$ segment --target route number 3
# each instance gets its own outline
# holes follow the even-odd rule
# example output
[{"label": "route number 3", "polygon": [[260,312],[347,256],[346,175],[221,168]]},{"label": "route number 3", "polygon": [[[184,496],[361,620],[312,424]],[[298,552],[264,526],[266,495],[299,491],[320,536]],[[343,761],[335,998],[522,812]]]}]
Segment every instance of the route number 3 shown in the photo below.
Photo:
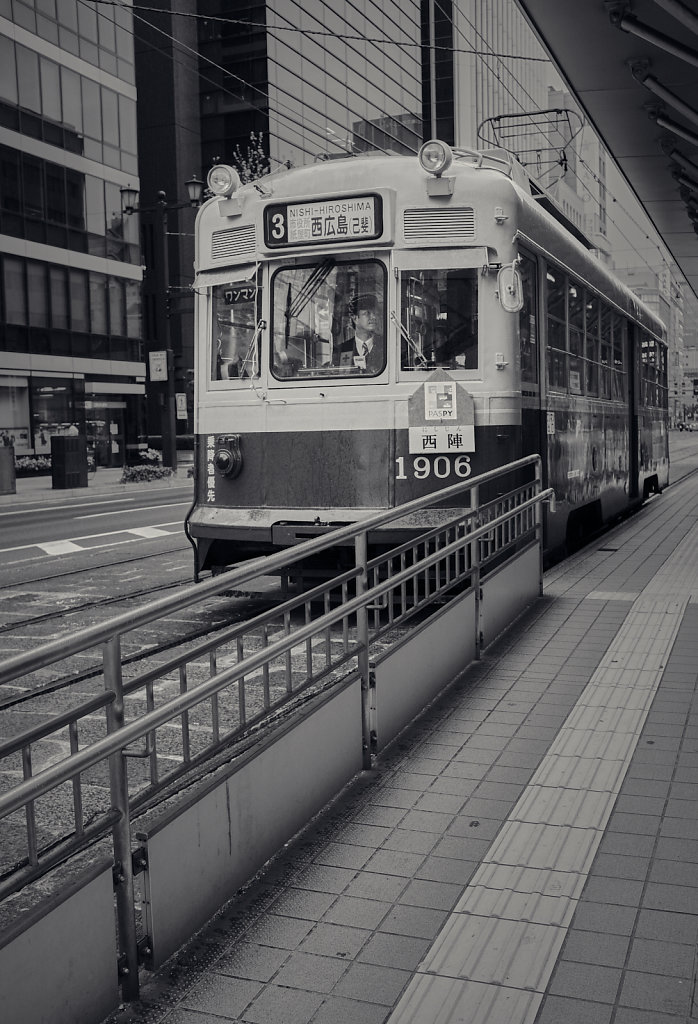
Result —
[{"label": "route number 3", "polygon": [[275,213],[271,218],[271,235],[276,240],[285,240],[286,233],[285,218],[283,214],[279,213]]},{"label": "route number 3", "polygon": [[[466,455],[458,455],[453,463],[450,456],[440,455],[431,459],[425,456],[416,456],[412,461],[412,475],[417,479],[427,479],[432,473],[437,478],[443,480],[448,478],[453,470],[457,477],[464,479],[470,476],[471,472],[470,456]],[[396,459],[397,469],[396,479],[405,481],[408,477],[405,471],[405,458],[401,456]]]}]

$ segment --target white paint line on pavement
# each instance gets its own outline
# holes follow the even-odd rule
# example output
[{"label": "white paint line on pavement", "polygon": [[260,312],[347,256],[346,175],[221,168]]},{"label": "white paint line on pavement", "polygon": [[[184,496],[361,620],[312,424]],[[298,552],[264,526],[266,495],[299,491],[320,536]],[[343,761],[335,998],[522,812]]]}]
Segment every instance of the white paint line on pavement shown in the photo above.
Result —
[{"label": "white paint line on pavement", "polygon": [[[71,510],[76,508],[87,507],[94,507],[96,501],[67,505],[60,505],[50,504],[51,511]],[[36,510],[35,508],[24,509],[6,512],[0,510],[0,517],[5,517],[25,515]],[[136,500],[133,498],[120,498],[99,502],[104,505],[111,504],[122,504],[125,502],[131,503]],[[160,508],[166,506],[156,506]],[[44,506],[44,511],[47,507],[48,506]],[[75,517],[78,518],[87,518],[85,517]]]},{"label": "white paint line on pavement", "polygon": [[[184,505],[187,506],[192,505],[189,499],[184,501],[152,506],[139,506],[138,512],[154,510],[161,510],[166,508],[177,507]],[[74,518],[80,520],[106,516],[120,515],[120,510],[111,510],[104,513],[100,512],[82,515]]]}]

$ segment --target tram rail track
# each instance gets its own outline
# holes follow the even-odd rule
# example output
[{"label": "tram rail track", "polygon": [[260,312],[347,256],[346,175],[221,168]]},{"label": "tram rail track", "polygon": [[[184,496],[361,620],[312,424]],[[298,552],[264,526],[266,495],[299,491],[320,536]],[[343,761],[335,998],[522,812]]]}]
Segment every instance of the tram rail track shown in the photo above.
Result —
[{"label": "tram rail track", "polygon": [[[178,637],[177,642],[165,642],[140,649],[131,655],[125,655],[122,662],[123,666],[135,665],[149,658],[171,655],[206,636],[211,636],[237,622],[241,622],[262,610],[273,607],[276,602],[269,599],[256,599],[251,595],[238,594],[243,599],[249,598],[249,606],[241,606],[239,615],[227,617],[218,623],[207,623],[198,628]],[[35,688],[28,692],[5,699],[0,697],[0,711],[8,710],[37,698],[61,691],[102,676],[103,669],[101,661],[95,660],[94,665],[85,669],[78,673],[71,673],[44,686]],[[176,588],[161,587],[148,591],[143,591],[142,596],[162,593]],[[0,740],[3,732],[0,727]]]},{"label": "tram rail track", "polygon": [[[179,544],[166,548],[159,548],[157,552],[145,555],[141,554],[127,558],[118,558],[98,564],[92,563],[87,567],[43,574],[23,579],[19,582],[7,583],[0,584],[0,595],[6,591],[39,583],[52,582],[74,576],[84,575],[111,568],[116,565],[127,565],[133,563],[142,563],[150,560],[161,559],[163,555],[173,554],[180,550],[186,550],[183,546],[179,537]],[[187,582],[191,582],[191,573],[188,574]]]}]

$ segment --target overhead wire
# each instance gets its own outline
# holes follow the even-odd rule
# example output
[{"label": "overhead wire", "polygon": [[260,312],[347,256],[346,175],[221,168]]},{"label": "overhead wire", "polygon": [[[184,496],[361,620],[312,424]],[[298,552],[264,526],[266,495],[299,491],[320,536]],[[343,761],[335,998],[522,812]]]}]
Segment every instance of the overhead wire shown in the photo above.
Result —
[{"label": "overhead wire", "polygon": [[[120,7],[133,14],[134,18],[161,34],[177,47],[238,82],[245,88],[260,94],[269,103],[268,116],[273,115],[269,93],[202,54],[200,50],[192,48],[141,15],[141,11],[161,15],[166,14],[179,17],[189,17],[208,22],[230,24],[279,32],[296,32],[308,37],[317,36],[332,37],[347,43],[359,42],[397,46],[403,53],[406,47],[424,48],[422,43],[414,43],[409,40],[399,41],[383,36],[371,37],[304,28],[291,25],[269,25],[244,19],[205,15],[194,12],[164,11],[158,8],[139,6],[138,11],[121,0],[91,0],[96,5]],[[442,46],[430,42],[427,47],[431,50],[442,50],[474,56],[484,62],[495,60],[502,65],[503,70],[517,85],[521,93],[535,103],[535,99],[513,71],[502,64],[504,60],[512,59],[550,63],[549,58],[517,54],[504,54],[494,50],[470,18],[461,11],[461,15],[468,24],[485,49],[475,49],[449,13],[436,0],[436,4],[443,15],[450,23],[453,31],[468,43],[468,47]],[[279,105],[278,119],[285,108],[287,120],[299,130],[299,140],[288,143],[309,157],[318,155],[297,142],[308,135],[317,138],[323,145],[327,144],[327,127],[303,117],[299,120],[294,109],[285,101]],[[613,194],[577,152],[576,156],[579,161],[633,223],[651,241],[645,230]],[[654,266],[644,258],[618,223],[606,209],[606,215],[636,254],[650,270],[654,271]],[[237,99],[244,98],[201,73],[199,68],[188,67],[180,64],[203,80]],[[513,102],[521,108],[521,101],[500,75],[492,71]],[[600,202],[576,171],[571,167],[570,171],[595,202]],[[356,137],[372,149],[385,152],[384,148],[355,132]],[[325,112],[305,102],[302,106],[326,121]],[[659,245],[653,244],[664,266],[670,266]],[[394,136],[388,130],[384,130],[383,135],[403,145],[405,141]],[[279,119],[277,134],[281,137],[282,124]],[[393,116],[383,109],[382,114],[389,118]],[[339,82],[338,76],[330,75],[335,81]],[[290,95],[283,90],[279,90],[282,95]],[[327,76],[327,68],[321,71]],[[87,0],[78,1],[87,5]],[[316,68],[320,66],[311,61]],[[320,1],[327,7],[325,0]],[[174,61],[173,55],[167,55]]]},{"label": "overhead wire", "polygon": [[[281,31],[294,32],[310,36],[316,36],[376,44],[413,47],[421,50],[424,45],[420,42],[405,41],[400,43],[386,36],[370,37],[348,33],[336,33],[324,29],[312,30],[290,25],[279,29]],[[162,8],[147,7],[139,4],[139,10],[159,14],[166,13],[180,17],[255,28],[266,28],[265,23],[226,16],[217,16],[192,12],[182,12],[174,11],[164,12]],[[549,58],[530,56],[513,53],[486,54],[509,60],[549,63]],[[122,7],[131,11],[131,6],[126,4],[121,0],[92,0],[97,5]],[[455,49],[449,46],[441,47],[434,43],[431,48],[478,55],[477,51]],[[320,0],[326,5],[325,0]]]},{"label": "overhead wire", "polygon": [[[404,90],[404,85],[396,78],[388,74],[387,70],[360,52],[358,48],[353,46],[349,46],[346,48],[360,60],[365,62],[376,71],[377,77],[385,80],[379,85],[377,80],[372,83],[376,94],[380,94],[386,98],[390,95],[388,91],[391,82],[396,90]],[[312,59],[308,54],[303,53],[304,62],[309,63],[324,75],[332,80],[349,93],[364,99],[364,94],[349,86],[347,82],[331,71]],[[386,119],[386,123],[381,126],[381,131],[387,138],[400,146],[405,145],[405,141],[390,130],[390,121],[395,119],[395,115],[389,114],[386,108],[381,110]],[[267,31],[276,32],[277,24],[267,26]],[[421,142],[421,137],[412,150],[416,152]],[[291,16],[290,12],[280,15],[288,20]],[[344,108],[350,111],[352,106],[347,102]],[[303,80],[300,75],[295,75],[302,84]],[[288,74],[290,69],[284,66],[283,70]],[[413,81],[418,81],[417,77],[413,75]],[[337,59],[337,64],[341,65],[341,61]],[[333,15],[338,16],[335,10]],[[278,82],[276,87],[280,89]],[[406,109],[404,113],[410,113]],[[275,12],[278,16],[280,12]]]},{"label": "overhead wire", "polygon": [[[191,47],[168,32],[147,19],[140,16],[134,8],[132,13],[135,20],[166,38],[175,46],[180,48],[184,53],[204,62],[224,75],[236,80],[246,88],[258,93],[269,101],[269,93],[207,57],[198,50]],[[298,127],[309,129],[308,133],[317,137],[325,145],[328,138],[324,129],[318,122],[314,127],[312,121],[300,120],[295,119],[295,111],[287,106],[285,116]],[[217,82],[201,74],[198,68],[187,67],[179,61],[180,65],[191,71],[200,78],[232,97],[239,100],[244,98]],[[315,156],[316,153],[301,146],[295,146],[309,156]],[[312,112],[324,118],[324,113],[311,106]],[[81,4],[89,5],[89,0],[77,0]],[[166,56],[174,61],[174,57],[169,52]],[[284,112],[281,108],[278,113],[279,118]],[[158,11],[161,15],[168,12]],[[368,144],[370,140],[362,139]],[[116,6],[127,6],[120,3]]]}]

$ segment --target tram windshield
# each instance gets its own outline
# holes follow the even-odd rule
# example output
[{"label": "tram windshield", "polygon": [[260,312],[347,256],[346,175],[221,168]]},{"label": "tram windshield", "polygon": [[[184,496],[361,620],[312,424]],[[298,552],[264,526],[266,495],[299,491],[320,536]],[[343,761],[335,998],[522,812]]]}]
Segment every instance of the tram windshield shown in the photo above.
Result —
[{"label": "tram windshield", "polygon": [[285,267],[275,273],[272,283],[272,373],[279,379],[336,376],[374,376],[382,372],[386,364],[386,319],[385,308],[386,272],[383,264],[375,260],[339,262],[330,257],[322,260]]},{"label": "tram windshield", "polygon": [[433,369],[437,367],[449,369],[478,369],[478,272],[474,269],[450,269],[402,270],[401,275],[401,365],[403,370]]}]

